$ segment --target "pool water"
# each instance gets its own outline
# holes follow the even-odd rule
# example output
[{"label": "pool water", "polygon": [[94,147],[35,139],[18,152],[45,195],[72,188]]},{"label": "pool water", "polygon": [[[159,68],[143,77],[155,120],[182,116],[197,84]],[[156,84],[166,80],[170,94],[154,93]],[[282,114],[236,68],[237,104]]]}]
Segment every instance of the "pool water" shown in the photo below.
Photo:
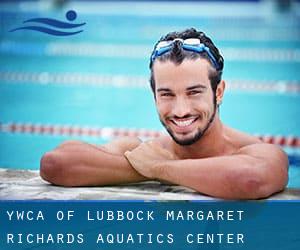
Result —
[{"label": "pool water", "polygon": [[[248,133],[275,136],[300,136],[300,21],[299,16],[292,14],[278,14],[277,18],[255,12],[255,7],[245,10],[245,16],[223,15],[177,15],[175,10],[182,7],[194,14],[196,9],[201,9],[201,3],[188,4],[178,3],[166,11],[148,12],[149,5],[145,3],[137,4],[136,13],[132,8],[131,3],[88,3],[72,2],[60,9],[48,9],[28,4],[28,9],[19,3],[3,4],[0,10],[1,22],[0,45],[0,124],[17,123],[43,125],[74,125],[82,127],[131,128],[163,130],[158,119],[148,81],[148,60],[153,45],[160,36],[171,30],[181,30],[187,27],[195,27],[204,31],[211,36],[225,57],[224,78],[228,84],[223,103],[220,109],[221,118],[225,124]],[[80,135],[70,137],[65,135],[26,133],[14,133],[1,129],[0,134],[0,167],[23,169],[38,169],[40,156],[66,139],[77,139],[92,143],[103,143],[112,138]],[[56,37],[36,32],[28,31],[7,32],[11,29],[20,26],[24,20],[35,17],[52,17],[62,20],[67,9],[76,9],[78,15],[77,22],[86,22],[83,33],[68,37]],[[300,149],[284,147],[290,157],[289,186],[300,188]],[[224,4],[218,2],[218,8],[222,8]],[[169,14],[174,7],[174,15]],[[209,10],[209,3],[204,6]]]}]

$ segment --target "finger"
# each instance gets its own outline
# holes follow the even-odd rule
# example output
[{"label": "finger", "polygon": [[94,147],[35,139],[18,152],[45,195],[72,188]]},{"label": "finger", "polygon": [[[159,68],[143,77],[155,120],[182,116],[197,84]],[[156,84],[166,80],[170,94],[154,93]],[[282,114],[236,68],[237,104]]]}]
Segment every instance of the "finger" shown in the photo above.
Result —
[{"label": "finger", "polygon": [[148,145],[153,145],[155,143],[154,140],[150,140],[146,142]]},{"label": "finger", "polygon": [[153,152],[159,152],[162,148],[159,143],[158,143],[154,141],[151,141],[147,142],[147,150],[151,150]]},{"label": "finger", "polygon": [[159,142],[155,141],[149,141],[148,146],[153,150],[158,153],[169,153],[169,151],[162,147],[162,146]]},{"label": "finger", "polygon": [[132,163],[134,157],[132,156],[134,156],[131,151],[127,151],[124,153],[124,157],[131,163]]},{"label": "finger", "polygon": [[162,147],[159,143],[155,142],[154,142],[156,145],[152,147],[154,151],[158,154],[160,154],[170,159],[176,159],[176,156],[171,152],[167,149]]},{"label": "finger", "polygon": [[126,158],[130,155],[131,152],[130,151],[126,151],[124,154]]},{"label": "finger", "polygon": [[147,142],[148,145],[156,147],[161,147],[160,143],[158,143],[158,142],[154,140],[151,140]]}]

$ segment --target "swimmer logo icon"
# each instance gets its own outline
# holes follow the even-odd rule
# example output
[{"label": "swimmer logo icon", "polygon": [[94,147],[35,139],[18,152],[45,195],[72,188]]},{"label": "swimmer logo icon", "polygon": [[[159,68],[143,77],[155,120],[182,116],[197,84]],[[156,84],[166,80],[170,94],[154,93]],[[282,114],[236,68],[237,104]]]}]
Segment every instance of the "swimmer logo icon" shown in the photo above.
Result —
[{"label": "swimmer logo icon", "polygon": [[[19,27],[11,30],[8,32],[13,32],[21,30],[27,30],[36,31],[49,34],[49,35],[58,36],[68,36],[77,34],[83,32],[83,30],[73,31],[69,31],[69,32],[61,30],[57,30],[60,29],[64,29],[64,30],[77,28],[85,25],[87,23],[81,23],[77,24],[69,23],[75,20],[77,17],[77,13],[73,10],[69,10],[66,14],[66,18],[69,22],[66,22],[50,18],[34,18],[26,20],[22,23],[34,23],[47,25],[52,27],[52,28],[36,25]],[[57,28],[59,29],[54,29]]]}]

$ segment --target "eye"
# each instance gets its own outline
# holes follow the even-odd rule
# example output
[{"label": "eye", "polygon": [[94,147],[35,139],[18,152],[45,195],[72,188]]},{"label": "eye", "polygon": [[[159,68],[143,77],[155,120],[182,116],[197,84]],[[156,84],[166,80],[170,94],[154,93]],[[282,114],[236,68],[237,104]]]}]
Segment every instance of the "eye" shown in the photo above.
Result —
[{"label": "eye", "polygon": [[159,96],[164,97],[169,97],[174,96],[174,94],[167,92],[165,93],[163,93]]},{"label": "eye", "polygon": [[193,91],[189,91],[188,94],[189,95],[193,95],[191,96],[196,95],[201,93],[203,92],[196,90],[198,91],[195,90],[191,90]]}]

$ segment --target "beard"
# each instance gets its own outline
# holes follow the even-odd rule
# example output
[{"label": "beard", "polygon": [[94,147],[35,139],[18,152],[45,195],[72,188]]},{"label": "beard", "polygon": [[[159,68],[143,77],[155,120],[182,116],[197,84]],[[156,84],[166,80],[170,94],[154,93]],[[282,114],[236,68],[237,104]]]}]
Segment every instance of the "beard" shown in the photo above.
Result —
[{"label": "beard", "polygon": [[183,139],[178,138],[173,132],[171,128],[167,126],[165,122],[159,116],[160,121],[174,141],[178,144],[182,146],[187,146],[191,145],[195,143],[202,138],[205,133],[208,129],[213,121],[216,113],[216,104],[214,101],[214,110],[210,118],[207,123],[203,129],[199,128],[198,128],[196,132],[193,136]]}]

